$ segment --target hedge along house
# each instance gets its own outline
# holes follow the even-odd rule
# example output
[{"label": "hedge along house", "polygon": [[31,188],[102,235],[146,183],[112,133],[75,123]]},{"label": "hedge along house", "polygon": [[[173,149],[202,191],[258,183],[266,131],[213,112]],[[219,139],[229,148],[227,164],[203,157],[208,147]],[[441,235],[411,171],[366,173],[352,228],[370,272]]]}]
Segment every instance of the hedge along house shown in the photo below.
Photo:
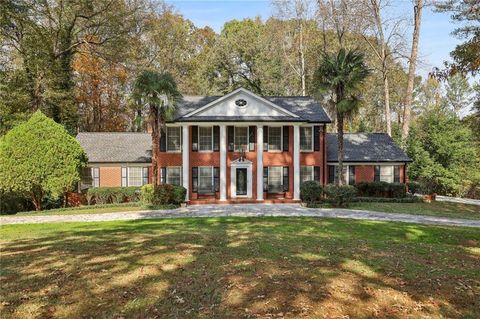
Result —
[{"label": "hedge along house", "polygon": [[[174,120],[168,123],[162,133],[158,163],[160,170],[160,183],[183,185],[187,190],[187,201],[194,203],[225,202],[292,202],[300,200],[300,186],[303,181],[316,180],[323,184],[335,180],[336,150],[336,134],[326,134],[326,127],[331,121],[322,106],[309,97],[263,97],[241,88],[223,96],[185,96],[178,106]],[[150,181],[149,163],[151,154],[151,135],[146,133],[80,133],[77,138],[86,151],[90,161],[82,183],[83,187],[108,186],[139,186]],[[380,180],[405,182],[405,167],[410,160],[386,134],[347,134],[345,147],[347,170],[352,172],[347,181],[351,182]],[[389,170],[388,166],[397,174],[387,178]]]}]

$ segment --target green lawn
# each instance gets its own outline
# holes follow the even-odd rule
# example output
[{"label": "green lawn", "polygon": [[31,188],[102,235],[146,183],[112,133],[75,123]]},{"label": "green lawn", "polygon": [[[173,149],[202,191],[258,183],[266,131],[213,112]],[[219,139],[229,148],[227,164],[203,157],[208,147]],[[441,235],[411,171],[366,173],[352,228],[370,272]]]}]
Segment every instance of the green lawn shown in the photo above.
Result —
[{"label": "green lawn", "polygon": [[396,213],[420,215],[426,215],[442,217],[473,219],[480,220],[480,206],[467,204],[444,202],[437,202],[435,201],[431,203],[388,203],[370,202],[352,203],[349,208],[356,209],[369,210],[390,213]]},{"label": "green lawn", "polygon": [[1,227],[0,290],[0,318],[248,318],[252,317],[323,318],[480,318],[480,229],[314,218],[192,218],[186,219],[85,223],[10,225]]},{"label": "green lawn", "polygon": [[20,212],[15,214],[9,215],[1,215],[4,216],[36,216],[59,215],[82,214],[97,214],[117,212],[137,211],[143,209],[139,203],[124,203],[122,204],[109,204],[96,206],[94,205],[90,206],[86,206],[66,208],[53,209],[49,210],[36,211]]}]

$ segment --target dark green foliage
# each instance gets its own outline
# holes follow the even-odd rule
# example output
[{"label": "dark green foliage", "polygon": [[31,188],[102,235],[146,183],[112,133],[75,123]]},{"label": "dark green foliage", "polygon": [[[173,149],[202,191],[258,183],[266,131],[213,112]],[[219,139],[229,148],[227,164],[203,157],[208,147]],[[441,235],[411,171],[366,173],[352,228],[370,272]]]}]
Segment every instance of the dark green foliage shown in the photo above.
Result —
[{"label": "dark green foliage", "polygon": [[319,182],[315,181],[305,181],[307,182],[303,182],[300,188],[300,196],[303,202],[310,204],[315,202],[320,201],[323,190],[322,186]]},{"label": "dark green foliage", "polygon": [[13,192],[0,192],[0,215],[5,214],[13,214],[17,212],[31,210],[34,208],[31,201],[21,193]]},{"label": "dark green foliage", "polygon": [[148,185],[144,185],[141,189],[141,195],[142,201],[144,205],[159,206],[170,204],[179,204],[185,202],[186,194],[186,189],[181,186],[166,184],[161,184],[155,187],[149,183]]},{"label": "dark green foliage", "polygon": [[140,191],[139,187],[95,187],[87,190],[86,195],[87,201],[89,205],[94,201],[97,204],[101,205],[110,203],[135,202],[140,200]]},{"label": "dark green foliage", "polygon": [[324,189],[325,194],[327,195],[327,199],[331,200],[333,205],[336,207],[347,207],[356,195],[358,190],[353,186],[347,185],[327,185]]},{"label": "dark green foliage", "polygon": [[62,125],[56,123],[41,112],[37,110],[28,121],[17,126],[0,139],[0,190],[7,192],[14,192],[21,193],[31,198],[37,210],[41,210],[44,199],[49,198],[54,201],[60,197],[63,193],[72,189],[80,179],[80,169],[86,165],[87,159],[86,154],[76,139],[69,134]]},{"label": "dark green foliage", "polygon": [[408,189],[411,194],[414,195],[420,190],[420,183],[416,182],[410,182],[406,185],[408,185]]},{"label": "dark green foliage", "polygon": [[[419,203],[424,201],[421,197],[409,195],[405,197],[400,198],[378,197],[355,197],[351,199],[350,203],[365,202],[369,202],[376,203],[374,202],[385,203]],[[307,207],[314,208],[329,207],[327,206],[331,204],[335,204],[334,200],[327,198],[322,200],[322,202],[318,202],[307,204]]]},{"label": "dark green foliage", "polygon": [[393,197],[398,198],[406,196],[406,189],[405,184],[399,183],[375,182],[361,182],[354,185],[357,189],[360,196],[369,197]]}]

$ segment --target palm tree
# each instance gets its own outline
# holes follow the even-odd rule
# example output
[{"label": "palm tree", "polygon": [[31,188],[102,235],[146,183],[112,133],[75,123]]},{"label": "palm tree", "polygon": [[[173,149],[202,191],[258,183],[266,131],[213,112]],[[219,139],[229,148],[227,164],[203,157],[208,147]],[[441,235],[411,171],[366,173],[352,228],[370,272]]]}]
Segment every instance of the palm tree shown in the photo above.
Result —
[{"label": "palm tree", "polygon": [[323,54],[320,64],[314,75],[314,86],[316,90],[322,97],[327,98],[330,107],[336,116],[338,139],[338,178],[336,182],[338,185],[342,185],[344,180],[343,171],[344,149],[343,137],[344,131],[344,120],[353,114],[359,108],[358,86],[366,79],[370,72],[365,63],[364,58],[364,54],[356,50],[349,50],[348,52],[342,48],[335,54]]},{"label": "palm tree", "polygon": [[176,110],[176,103],[181,97],[174,79],[170,74],[164,74],[149,70],[145,70],[138,75],[134,83],[131,97],[139,106],[143,107],[147,106],[149,110],[149,121],[152,132],[152,174],[154,187],[158,185],[158,157],[160,149],[160,145],[161,132],[160,127],[164,127],[167,120],[171,119]]}]

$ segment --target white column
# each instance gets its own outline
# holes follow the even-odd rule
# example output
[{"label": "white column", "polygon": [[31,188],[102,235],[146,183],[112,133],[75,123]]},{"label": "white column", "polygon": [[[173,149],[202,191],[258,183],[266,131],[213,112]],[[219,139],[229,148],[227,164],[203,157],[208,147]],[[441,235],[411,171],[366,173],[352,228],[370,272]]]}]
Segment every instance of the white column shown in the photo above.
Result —
[{"label": "white column", "polygon": [[293,174],[294,180],[294,191],[293,189],[294,200],[299,200],[300,198],[300,133],[299,127],[298,125],[294,125],[293,144],[293,164],[294,170]]},{"label": "white column", "polygon": [[190,170],[189,155],[189,149],[190,151],[189,144],[189,127],[188,125],[184,125],[183,127],[182,125],[182,173],[183,185],[187,190],[186,197],[186,201],[190,200],[189,199],[189,174]]},{"label": "white column", "polygon": [[226,201],[227,193],[226,189],[227,171],[227,151],[226,146],[227,148],[226,135],[226,126],[224,125],[220,125],[220,181],[220,200],[222,201]]},{"label": "white column", "polygon": [[257,200],[263,200],[263,126],[258,124],[257,129],[257,182]]}]

